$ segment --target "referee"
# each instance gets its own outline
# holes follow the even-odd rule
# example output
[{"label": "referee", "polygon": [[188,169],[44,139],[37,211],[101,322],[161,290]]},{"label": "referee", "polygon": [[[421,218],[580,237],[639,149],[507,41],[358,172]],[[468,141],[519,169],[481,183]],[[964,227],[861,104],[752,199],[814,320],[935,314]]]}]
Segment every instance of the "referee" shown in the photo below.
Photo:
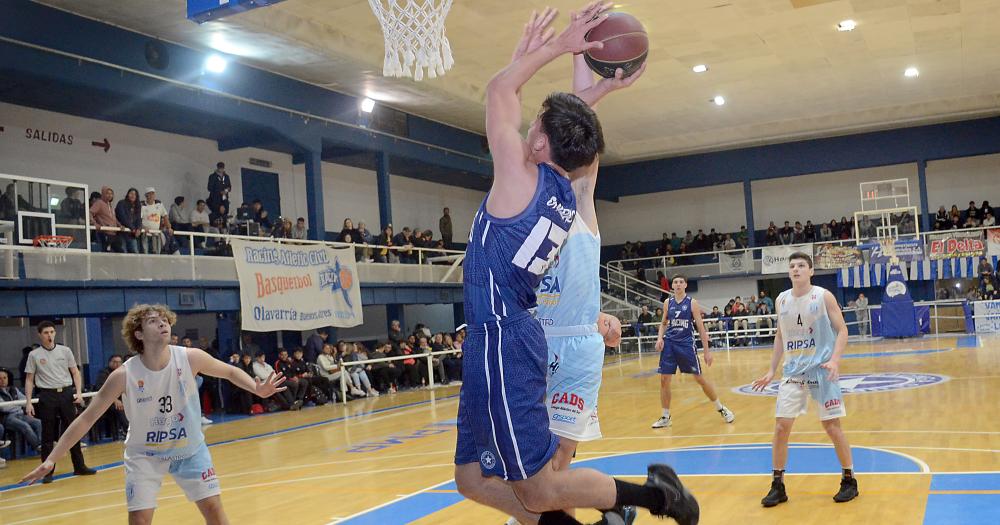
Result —
[{"label": "referee", "polygon": [[[51,321],[42,321],[37,328],[41,345],[30,352],[25,369],[26,374],[25,387],[26,402],[25,411],[28,416],[35,416],[35,409],[30,401],[34,392],[38,394],[37,416],[42,422],[41,460],[44,462],[53,449],[61,419],[64,432],[76,416],[74,403],[83,404],[81,375],[71,351],[67,346],[55,343],[56,329]],[[97,473],[85,464],[79,441],[71,447],[71,454],[75,475],[92,475]],[[52,483],[52,471],[43,479],[43,483]]]}]

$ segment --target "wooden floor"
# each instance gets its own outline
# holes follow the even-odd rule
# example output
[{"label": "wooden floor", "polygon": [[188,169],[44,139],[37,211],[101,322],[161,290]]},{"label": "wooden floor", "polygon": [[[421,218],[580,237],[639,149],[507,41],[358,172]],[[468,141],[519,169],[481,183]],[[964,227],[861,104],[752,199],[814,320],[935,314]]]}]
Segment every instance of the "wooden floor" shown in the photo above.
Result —
[{"label": "wooden floor", "polygon": [[[660,415],[655,356],[608,361],[599,409],[605,439],[582,445],[578,459],[615,475],[644,477],[644,465],[652,460],[673,463],[700,500],[703,524],[861,523],[880,524],[1000,523],[1000,473],[1000,453],[1000,338],[942,337],[916,340],[851,344],[841,369],[852,389],[874,391],[846,395],[849,416],[843,421],[855,451],[861,496],[853,502],[835,505],[830,498],[838,487],[838,465],[816,418],[815,407],[796,424],[787,481],[790,503],[766,510],[758,502],[768,489],[774,398],[733,392],[762,373],[771,354],[766,350],[720,352],[708,374],[737,416],[735,424],[725,425],[689,377],[675,383],[672,429],[652,430],[649,425]],[[206,433],[222,485],[224,505],[233,524],[289,522],[298,524],[357,523],[503,523],[506,516],[460,499],[451,481],[458,387],[443,387],[339,405],[244,419],[208,427]],[[0,474],[0,524],[102,524],[126,522],[120,443],[88,447],[84,453],[90,466],[108,465],[96,477],[62,479],[45,486],[11,487],[38,459],[12,461]],[[156,523],[199,523],[197,511],[169,479],[160,494]],[[642,512],[637,523],[658,522]],[[58,474],[71,467],[67,460],[59,465]]]}]

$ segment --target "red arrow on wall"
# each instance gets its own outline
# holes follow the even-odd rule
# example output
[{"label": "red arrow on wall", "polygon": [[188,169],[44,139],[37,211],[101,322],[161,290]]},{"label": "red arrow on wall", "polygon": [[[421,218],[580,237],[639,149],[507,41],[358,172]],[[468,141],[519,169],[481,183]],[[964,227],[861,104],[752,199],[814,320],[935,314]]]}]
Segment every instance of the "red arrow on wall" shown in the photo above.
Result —
[{"label": "red arrow on wall", "polygon": [[107,138],[103,138],[103,142],[92,141],[92,146],[100,148],[104,148],[103,149],[106,154],[109,150],[111,145]]}]

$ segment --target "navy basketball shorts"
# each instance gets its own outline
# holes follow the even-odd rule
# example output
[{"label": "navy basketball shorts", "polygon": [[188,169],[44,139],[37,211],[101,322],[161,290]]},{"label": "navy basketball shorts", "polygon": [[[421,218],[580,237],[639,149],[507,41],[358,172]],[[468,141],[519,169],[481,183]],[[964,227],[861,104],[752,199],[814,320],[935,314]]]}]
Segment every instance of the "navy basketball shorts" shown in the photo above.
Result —
[{"label": "navy basketball shorts", "polygon": [[700,375],[702,373],[699,358],[693,341],[680,343],[664,339],[664,347],[661,353],[659,364],[658,373],[664,375],[674,375],[679,368],[681,373]]},{"label": "navy basketball shorts", "polygon": [[527,312],[483,325],[469,325],[463,347],[463,383],[460,394],[455,464],[478,463],[484,476],[496,476],[513,481],[527,479],[542,469],[553,456],[558,445],[558,438],[549,430],[548,413],[545,402],[547,362],[548,356],[545,337],[541,325]]}]

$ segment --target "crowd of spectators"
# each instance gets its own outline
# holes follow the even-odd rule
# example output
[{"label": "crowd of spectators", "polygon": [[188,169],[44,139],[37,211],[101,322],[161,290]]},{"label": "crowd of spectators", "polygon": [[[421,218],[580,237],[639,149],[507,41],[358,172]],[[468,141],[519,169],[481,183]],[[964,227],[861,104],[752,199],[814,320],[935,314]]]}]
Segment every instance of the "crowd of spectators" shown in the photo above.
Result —
[{"label": "crowd of spectators", "polygon": [[934,218],[934,230],[950,230],[981,227],[989,227],[996,226],[996,220],[994,211],[989,202],[984,200],[978,208],[974,200],[969,202],[969,207],[964,210],[960,211],[957,205],[952,205],[950,211],[945,209],[945,206],[939,206]]},{"label": "crowd of spectators", "polygon": [[[734,297],[720,310],[719,306],[713,306],[711,311],[703,314],[703,321],[706,329],[709,333],[710,344],[714,346],[724,346],[727,331],[730,345],[742,346],[756,343],[761,344],[771,339],[774,335],[769,331],[775,328],[774,319],[756,316],[771,316],[775,312],[773,299],[762,289],[759,295],[751,295],[744,300],[739,296]],[[655,313],[651,313],[648,306],[643,306],[635,321],[634,333],[646,336],[656,335],[659,324],[662,320],[663,312],[662,308],[656,308]]]}]

